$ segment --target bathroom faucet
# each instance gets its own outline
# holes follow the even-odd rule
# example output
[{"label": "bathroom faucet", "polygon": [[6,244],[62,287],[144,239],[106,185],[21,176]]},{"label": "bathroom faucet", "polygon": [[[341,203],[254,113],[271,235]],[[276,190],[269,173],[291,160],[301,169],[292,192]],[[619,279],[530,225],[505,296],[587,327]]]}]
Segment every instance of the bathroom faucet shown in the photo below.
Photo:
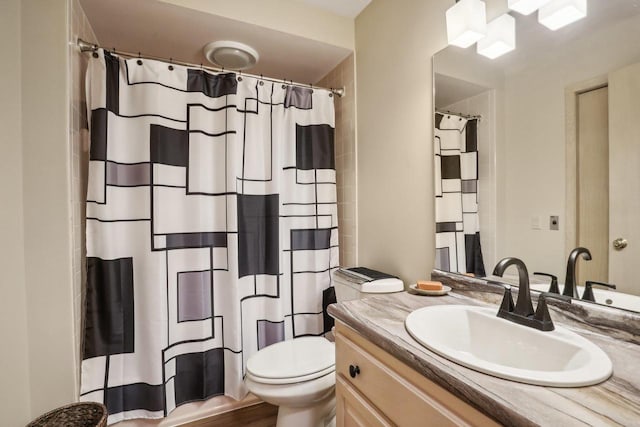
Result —
[{"label": "bathroom faucet", "polygon": [[595,302],[596,302],[594,294],[592,288],[593,285],[601,286],[610,288],[611,289],[616,289],[616,285],[602,282],[594,281],[586,281],[585,288],[582,298],[584,300]]},{"label": "bathroom faucet", "polygon": [[563,291],[563,295],[571,297],[579,298],[576,285],[576,266],[579,255],[582,255],[583,259],[588,260],[592,259],[590,251],[586,248],[582,247],[577,247],[570,252],[567,264],[566,278]]},{"label": "bathroom faucet", "polygon": [[531,297],[528,272],[525,263],[518,258],[509,257],[501,260],[494,268],[493,275],[502,276],[507,267],[514,265],[517,267],[519,275],[519,288],[517,301],[514,307],[510,286],[505,286],[505,290],[503,300],[499,309],[497,316],[504,319],[509,320],[522,325],[545,331],[550,331],[554,330],[554,326],[548,311],[545,297],[550,297],[550,294],[542,294],[539,299],[537,308],[534,313]]},{"label": "bathroom faucet", "polygon": [[560,292],[558,286],[557,276],[550,274],[542,272],[536,272],[532,273],[535,275],[539,275],[549,277],[551,280],[550,287],[548,293],[551,293],[560,294]]}]

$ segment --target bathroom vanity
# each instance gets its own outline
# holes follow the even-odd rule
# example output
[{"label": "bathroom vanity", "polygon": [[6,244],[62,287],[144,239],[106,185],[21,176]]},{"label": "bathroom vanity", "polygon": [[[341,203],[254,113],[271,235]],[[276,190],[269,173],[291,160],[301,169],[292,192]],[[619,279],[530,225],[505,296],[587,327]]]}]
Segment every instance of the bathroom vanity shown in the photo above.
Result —
[{"label": "bathroom vanity", "polygon": [[336,320],[336,393],[338,426],[433,425],[508,425],[519,426],[542,425],[640,425],[640,338],[637,330],[614,328],[615,324],[640,325],[640,316],[633,314],[621,314],[630,317],[622,319],[609,318],[619,316],[618,309],[609,313],[605,307],[594,308],[600,312],[588,314],[584,310],[594,309],[573,304],[570,311],[551,304],[550,309],[554,322],[572,330],[594,343],[607,353],[613,363],[613,375],[607,380],[594,386],[573,388],[535,386],[497,378],[458,365],[426,349],[411,337],[405,328],[404,322],[409,313],[426,306],[454,304],[494,306],[497,311],[501,295],[499,290],[492,292],[491,287],[471,286],[450,280],[446,283],[455,288],[449,295],[440,297],[424,297],[403,292],[356,300],[330,306],[328,311]]},{"label": "bathroom vanity", "polygon": [[370,426],[415,425],[417,420],[422,424],[430,423],[438,426],[461,425],[470,425],[493,426],[498,424],[489,417],[427,378],[359,334],[353,329],[339,321],[336,326],[336,389],[337,425],[346,426]]}]

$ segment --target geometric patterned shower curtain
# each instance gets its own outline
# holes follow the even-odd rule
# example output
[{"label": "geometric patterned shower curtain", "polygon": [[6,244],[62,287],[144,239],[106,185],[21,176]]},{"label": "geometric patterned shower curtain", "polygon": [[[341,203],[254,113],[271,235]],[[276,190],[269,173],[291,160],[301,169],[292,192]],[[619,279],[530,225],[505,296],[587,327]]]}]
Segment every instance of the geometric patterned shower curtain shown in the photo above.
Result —
[{"label": "geometric patterned shower curtain", "polygon": [[217,73],[145,59],[125,59],[100,49],[91,60],[86,78],[91,138],[87,208],[87,280],[82,371],[81,399],[106,403],[110,424],[124,419],[164,417],[178,405],[224,394],[240,400],[248,393],[243,381],[247,359],[259,349],[282,340],[324,333],[323,298],[330,294],[331,272],[338,266],[338,244],[333,97],[328,91],[289,86],[231,73]]},{"label": "geometric patterned shower curtain", "polygon": [[436,249],[435,268],[447,271],[465,273],[472,273],[479,276],[485,276],[485,272],[480,241],[478,206],[478,145],[477,132],[478,120],[474,119],[470,120],[456,115],[435,113],[435,136],[434,140],[435,170]]}]

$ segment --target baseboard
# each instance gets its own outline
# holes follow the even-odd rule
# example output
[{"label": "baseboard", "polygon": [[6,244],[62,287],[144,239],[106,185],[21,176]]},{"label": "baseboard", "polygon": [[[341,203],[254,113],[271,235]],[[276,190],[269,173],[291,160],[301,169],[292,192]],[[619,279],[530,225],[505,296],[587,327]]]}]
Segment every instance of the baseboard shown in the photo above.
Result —
[{"label": "baseboard", "polygon": [[199,420],[179,425],[182,427],[234,427],[238,426],[247,427],[273,427],[276,423],[278,407],[264,402],[260,402],[249,406],[219,414]]}]

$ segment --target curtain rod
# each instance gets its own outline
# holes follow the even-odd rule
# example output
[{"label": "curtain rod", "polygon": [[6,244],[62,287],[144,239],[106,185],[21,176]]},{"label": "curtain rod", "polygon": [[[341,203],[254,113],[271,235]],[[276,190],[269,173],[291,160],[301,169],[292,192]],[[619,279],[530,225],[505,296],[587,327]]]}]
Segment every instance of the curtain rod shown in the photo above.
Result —
[{"label": "curtain rod", "polygon": [[453,115],[465,118],[469,120],[481,120],[483,116],[479,115],[469,115],[461,113],[452,112],[447,110],[437,110],[434,112],[443,115]]},{"label": "curtain rod", "polygon": [[205,69],[217,72],[231,72],[276,83],[283,83],[289,85],[314,89],[326,90],[340,97],[345,96],[345,88],[327,88],[314,86],[310,84],[304,84],[282,79],[278,79],[266,77],[259,75],[255,75],[232,70],[229,70],[181,61],[155,56],[147,55],[142,55],[138,53],[127,52],[119,50],[105,48],[96,44],[89,43],[79,38],[78,38],[76,43],[80,50],[80,52],[94,52],[101,48],[102,48],[106,51],[131,58],[138,58],[156,60],[174,64]]}]

